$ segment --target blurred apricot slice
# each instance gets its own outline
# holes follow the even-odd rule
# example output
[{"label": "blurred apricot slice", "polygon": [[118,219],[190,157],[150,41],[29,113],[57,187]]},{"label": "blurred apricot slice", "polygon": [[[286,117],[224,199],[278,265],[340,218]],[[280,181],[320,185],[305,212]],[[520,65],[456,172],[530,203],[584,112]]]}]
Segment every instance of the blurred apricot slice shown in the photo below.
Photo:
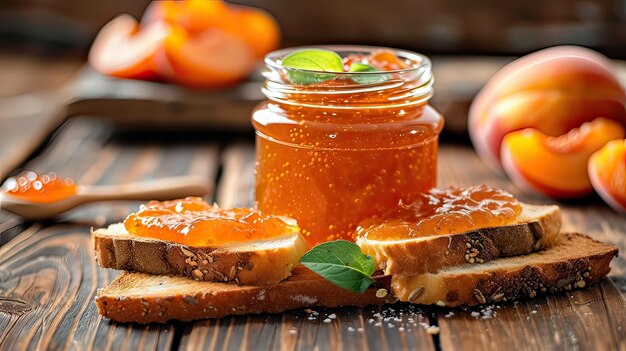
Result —
[{"label": "blurred apricot slice", "polygon": [[127,14],[122,14],[104,26],[97,36],[91,48],[88,59],[93,68],[104,74],[120,78],[139,79],[153,79],[157,77],[154,59],[155,54],[162,46],[163,42],[170,30],[170,26],[163,22],[155,22],[144,28],[140,28],[136,20]]},{"label": "blurred apricot slice", "polygon": [[229,5],[222,1],[214,0],[190,0],[186,1],[154,1],[148,7],[142,19],[142,24],[148,24],[157,21],[163,21],[183,27],[189,32],[193,34],[210,29],[219,29],[237,37],[250,46],[256,58],[262,58],[269,52],[278,48],[280,41],[280,27],[273,17],[268,13],[260,9],[245,6]]},{"label": "blurred apricot slice", "polygon": [[597,193],[602,197],[604,201],[618,212],[626,213],[626,139],[624,140],[614,140],[609,142],[602,148],[594,153],[589,160],[588,167],[589,176],[592,184]]},{"label": "blurred apricot slice", "polygon": [[534,128],[529,128],[509,133],[505,136],[501,146],[502,164],[505,171],[518,186],[525,190],[542,194],[556,198],[573,198],[590,194],[593,190],[587,171],[587,163],[591,155],[611,140],[624,138],[624,130],[620,123],[604,118],[598,118],[590,122],[584,123],[579,128],[573,129],[568,133],[558,137],[551,137]]},{"label": "blurred apricot slice", "polygon": [[280,27],[274,18],[269,14],[262,10],[254,8],[241,6],[232,6],[231,19],[225,29],[226,31],[239,37],[251,47],[256,57],[262,58],[269,52],[278,48],[280,43]]},{"label": "blurred apricot slice", "polygon": [[256,62],[252,50],[239,38],[216,28],[203,31],[192,35],[180,26],[173,26],[164,43],[164,51],[165,59],[160,68],[160,72],[172,80],[184,85],[195,87],[218,87],[233,84],[249,75]]},{"label": "blurred apricot slice", "polygon": [[156,1],[151,1],[145,10],[141,19],[141,25],[146,26],[156,22],[162,21],[171,24],[180,24],[182,16],[184,1],[162,1],[158,0]]},{"label": "blurred apricot slice", "polygon": [[191,32],[197,32],[216,27],[220,27],[229,20],[229,6],[222,1],[216,0],[199,0],[177,1],[169,1],[153,1],[147,8],[141,20],[142,25],[153,23],[159,21],[164,21],[170,24],[179,25]]}]

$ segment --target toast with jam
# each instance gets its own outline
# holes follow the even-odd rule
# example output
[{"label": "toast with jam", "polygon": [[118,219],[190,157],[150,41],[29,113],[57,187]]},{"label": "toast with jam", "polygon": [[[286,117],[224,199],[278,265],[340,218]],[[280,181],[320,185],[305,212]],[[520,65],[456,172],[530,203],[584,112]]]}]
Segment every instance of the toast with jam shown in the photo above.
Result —
[{"label": "toast with jam", "polygon": [[390,275],[399,274],[409,274],[434,273],[447,267],[452,267],[465,264],[482,264],[497,258],[522,255],[543,249],[551,246],[558,240],[562,221],[561,214],[558,206],[542,206],[520,203],[522,209],[519,215],[511,223],[501,226],[483,227],[457,233],[419,236],[418,237],[387,240],[377,238],[371,239],[364,235],[358,236],[356,242],[364,253],[372,256],[377,263],[379,269]]},{"label": "toast with jam", "polygon": [[174,319],[184,321],[207,318],[219,318],[229,315],[239,315],[263,313],[276,313],[299,308],[380,305],[399,300],[422,304],[433,304],[443,306],[476,305],[494,302],[508,301],[566,290],[583,288],[596,282],[608,273],[610,260],[617,255],[617,247],[597,242],[584,234],[563,234],[556,245],[542,251],[516,257],[499,258],[481,265],[466,264],[445,269],[439,272],[416,275],[374,276],[375,284],[361,294],[340,288],[302,266],[296,267],[289,278],[279,283],[263,286],[241,285],[196,281],[182,277],[124,272],[105,288],[98,291],[96,301],[100,314],[115,321],[144,323],[163,322]]},{"label": "toast with jam", "polygon": [[[617,255],[617,248],[577,233],[560,234],[561,216],[558,206],[539,206],[522,203],[506,192],[484,186],[459,188],[433,189],[411,204],[399,204],[398,208],[382,216],[361,222],[357,231],[356,245],[343,242],[371,263],[372,284],[361,293],[344,289],[298,263],[308,247],[296,224],[287,219],[262,213],[254,209],[222,209],[195,198],[149,203],[120,223],[91,232],[97,259],[101,266],[126,270],[107,287],[98,291],[96,303],[101,314],[116,321],[146,323],[221,317],[233,314],[275,313],[297,308],[356,306],[392,303],[396,301],[453,307],[513,300],[566,290],[582,288],[596,282],[609,272],[611,260]],[[334,257],[342,256],[345,245],[341,250],[327,254]]]},{"label": "toast with jam", "polygon": [[129,216],[126,220],[91,232],[97,262],[101,267],[163,275],[181,275],[195,280],[260,285],[276,283],[286,279],[308,248],[308,244],[299,233],[299,229],[293,220],[266,215],[253,209],[233,209],[227,210],[208,204],[197,197],[163,202],[151,202]]}]

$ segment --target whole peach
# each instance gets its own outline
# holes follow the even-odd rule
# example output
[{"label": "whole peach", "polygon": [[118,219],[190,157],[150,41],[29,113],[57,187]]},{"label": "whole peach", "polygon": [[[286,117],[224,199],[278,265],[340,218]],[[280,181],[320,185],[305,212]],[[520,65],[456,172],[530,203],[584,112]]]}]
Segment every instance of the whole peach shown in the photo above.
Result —
[{"label": "whole peach", "polygon": [[613,73],[608,59],[596,52],[585,48],[572,46],[560,46],[539,51],[521,58],[504,67],[487,83],[474,100],[469,110],[469,130],[472,141],[479,155],[490,164],[496,166],[500,165],[500,147],[505,134],[525,128],[534,128],[550,136],[562,135],[586,122],[600,116],[617,121],[626,126],[626,93]]}]

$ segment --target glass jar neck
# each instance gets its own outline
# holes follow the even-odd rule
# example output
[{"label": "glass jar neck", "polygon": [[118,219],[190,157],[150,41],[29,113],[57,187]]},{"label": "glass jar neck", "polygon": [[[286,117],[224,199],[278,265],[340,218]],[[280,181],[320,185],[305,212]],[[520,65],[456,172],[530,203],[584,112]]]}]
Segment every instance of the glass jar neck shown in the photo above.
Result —
[{"label": "glass jar neck", "polygon": [[[298,49],[289,49],[270,53],[266,58],[266,70],[264,74],[266,80],[262,90],[265,96],[277,104],[319,109],[345,110],[410,108],[426,104],[432,95],[433,79],[430,60],[425,56],[414,53],[391,49],[383,49],[391,51],[398,57],[410,63],[408,68],[389,71],[363,72],[326,72],[299,70],[281,66],[281,58]],[[353,54],[366,55],[384,48],[377,48],[356,46],[344,47],[335,47],[329,46],[324,48],[337,52],[343,57]],[[288,78],[295,74],[306,75],[309,81],[317,82],[313,84],[292,84]]]}]

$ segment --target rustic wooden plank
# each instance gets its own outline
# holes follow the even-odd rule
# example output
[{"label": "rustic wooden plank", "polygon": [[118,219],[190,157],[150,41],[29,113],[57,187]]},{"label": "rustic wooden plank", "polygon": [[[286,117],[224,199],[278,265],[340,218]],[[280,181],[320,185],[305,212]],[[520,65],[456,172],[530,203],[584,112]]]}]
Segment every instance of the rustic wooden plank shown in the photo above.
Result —
[{"label": "rustic wooden plank", "polygon": [[[113,323],[100,317],[93,302],[97,288],[102,287],[112,280],[119,272],[96,267],[88,229],[94,222],[107,223],[121,219],[137,206],[138,202],[114,202],[75,210],[64,218],[65,223],[44,227],[39,224],[29,226],[0,248],[0,350],[41,349],[115,350],[124,349],[164,350],[174,348],[176,323],[145,326]],[[84,184],[108,184],[167,176],[190,174],[205,176],[208,180],[215,179],[218,169],[218,146],[209,144],[197,145],[181,142],[165,149],[157,144],[149,142],[127,142],[123,140],[109,140],[111,129],[107,124],[90,120],[78,119],[65,126],[52,141],[49,148],[25,166],[36,171],[55,171],[63,175],[74,177]],[[12,222],[8,220],[1,223],[7,225]]]},{"label": "rustic wooden plank", "polygon": [[[433,339],[419,323],[427,323],[428,319],[423,311],[412,306],[401,306],[391,313],[388,309],[382,317],[379,307],[361,308],[313,309],[319,315],[315,316],[304,311],[290,311],[282,314],[234,317],[213,320],[199,321],[183,331],[180,348],[184,350],[206,349],[215,350],[279,349],[284,350],[335,350],[339,349],[354,350],[407,350],[411,349],[434,350]],[[217,202],[223,207],[248,206],[253,205],[253,189],[254,147],[248,143],[237,143],[223,151],[222,157],[223,167],[217,195]]]},{"label": "rustic wooden plank", "polygon": [[496,309],[495,317],[488,319],[482,319],[482,315],[474,317],[468,312],[457,312],[454,316],[447,318],[442,316],[445,312],[440,313],[439,320],[441,345],[443,350],[502,349],[513,346],[518,350],[611,350],[626,349],[626,335],[625,324],[626,314],[624,297],[609,280],[604,280],[599,284],[575,292],[526,300],[515,304],[503,304],[501,309]]},{"label": "rustic wooden plank", "polygon": [[0,98],[0,124],[3,128],[0,128],[0,181],[7,177],[9,173],[27,159],[44,141],[47,136],[65,120],[66,116],[64,107],[58,93],[35,93],[9,98]]},{"label": "rustic wooden plank", "polygon": [[[624,320],[626,316],[626,300],[611,280],[622,284],[626,265],[623,257],[619,257],[612,262],[613,270],[609,278],[599,284],[580,290],[503,305],[497,310],[494,318],[482,319],[483,313],[474,318],[470,313],[481,309],[472,309],[446,317],[448,309],[437,312],[438,322],[441,329],[440,339],[442,350],[506,349],[513,346],[519,350],[568,349],[593,350],[626,349],[626,337]],[[553,203],[550,199],[523,194],[502,174],[486,167],[469,147],[462,146],[443,146],[440,153],[439,185],[477,184],[484,183],[509,190],[522,200],[535,203]],[[615,244],[626,251],[626,220],[598,201],[591,199],[585,202],[559,204],[562,208],[564,220],[564,230],[587,233],[598,239]]]}]

